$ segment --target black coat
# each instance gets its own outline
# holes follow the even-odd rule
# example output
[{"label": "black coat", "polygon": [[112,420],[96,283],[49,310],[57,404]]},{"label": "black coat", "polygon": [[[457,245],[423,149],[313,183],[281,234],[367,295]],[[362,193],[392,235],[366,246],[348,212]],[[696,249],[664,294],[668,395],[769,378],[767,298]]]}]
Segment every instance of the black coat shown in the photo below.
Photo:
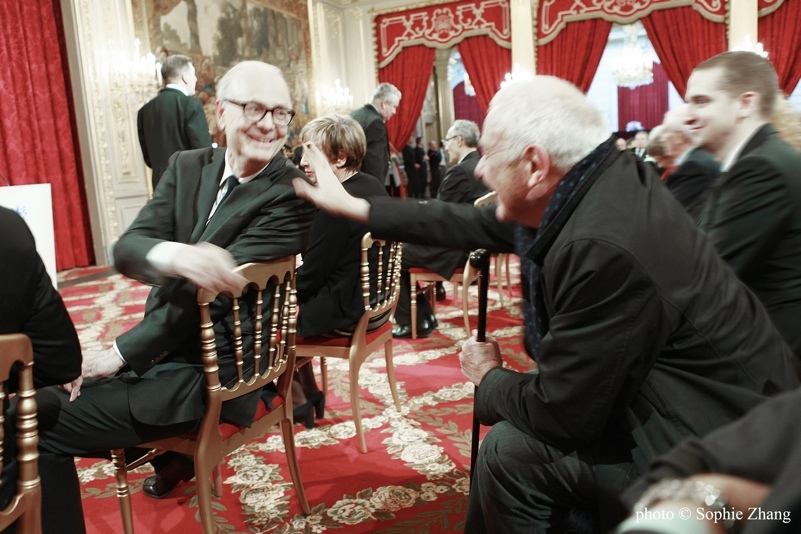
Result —
[{"label": "black coat", "polygon": [[[315,215],[310,241],[303,255],[303,264],[298,270],[296,288],[300,308],[297,325],[298,335],[305,337],[321,335],[352,325],[365,313],[360,278],[360,245],[362,237],[368,231],[365,225],[348,219],[335,217],[321,210]],[[370,176],[359,172],[344,182],[343,187],[352,196],[359,198],[388,197],[385,187]]]},{"label": "black coat", "polygon": [[[649,461],[689,436],[700,435],[736,419],[770,395],[799,385],[790,363],[791,353],[755,296],[741,284],[668,191],[633,155],[611,148],[594,172],[602,172],[547,248],[527,253],[542,266],[537,290],[543,299],[542,318],[549,328],[542,341],[538,376],[497,368],[487,373],[476,393],[476,414],[487,425],[503,420],[544,442],[565,447],[624,442],[638,473]],[[492,207],[476,208],[464,204],[396,202],[372,199],[369,226],[377,236],[424,243],[506,251],[513,250],[510,226],[496,221]]]},{"label": "black coat", "polygon": [[[296,197],[290,181],[295,177],[306,177],[298,168],[286,165],[286,159],[279,154],[257,177],[237,187],[205,225],[216,198],[224,168],[225,149],[201,149],[177,153],[171,160],[162,182],[151,200],[120,239],[114,249],[115,266],[122,274],[156,286],[148,297],[145,314],[141,322],[117,338],[117,345],[124,359],[141,380],[130,390],[129,403],[133,417],[146,424],[164,425],[202,418],[203,411],[203,392],[205,385],[199,343],[199,315],[196,302],[197,287],[182,279],[166,278],[158,273],[146,259],[147,252],[160,242],[169,241],[188,244],[204,241],[227,249],[238,264],[254,261],[266,261],[300,253],[305,249],[315,209]],[[249,395],[224,403],[222,417],[227,421],[242,425],[250,425],[257,406],[258,395]],[[234,376],[232,346],[217,347],[222,382]],[[230,304],[219,299],[211,312],[218,318]],[[226,339],[226,325],[219,323],[214,326],[220,342]]]},{"label": "black coat", "polygon": [[718,251],[739,277],[761,300],[777,327],[793,349],[797,357],[801,358],[801,154],[781,140],[772,125],[765,125],[755,133],[729,171],[721,175],[712,186],[698,225],[707,233]]},{"label": "black coat", "polygon": [[186,95],[179,90],[165,87],[151,100],[140,109],[137,116],[138,136],[145,162],[153,170],[152,177],[154,191],[167,167],[170,156],[177,151],[199,148],[211,147],[211,138],[203,106],[197,98]]},{"label": "black coat", "polygon": [[[13,211],[0,207],[0,227],[2,231],[0,238],[0,280],[3,286],[0,296],[0,334],[23,333],[31,339],[34,359],[33,375],[35,388],[53,385],[59,385],[71,382],[81,374],[81,349],[74,326],[59,294],[53,286],[42,261],[36,250],[33,236],[22,218]],[[16,382],[16,375],[12,375],[11,381]]]},{"label": "black coat", "polygon": [[390,154],[387,130],[385,122],[377,110],[370,103],[351,112],[350,116],[360,123],[365,134],[367,145],[367,152],[362,162],[361,171],[377,178],[383,184],[389,169]]},{"label": "black coat", "polygon": [[690,214],[693,218],[697,218],[703,208],[703,202],[707,189],[719,174],[720,165],[708,151],[694,147],[682,163],[667,176],[666,185],[669,189]]}]

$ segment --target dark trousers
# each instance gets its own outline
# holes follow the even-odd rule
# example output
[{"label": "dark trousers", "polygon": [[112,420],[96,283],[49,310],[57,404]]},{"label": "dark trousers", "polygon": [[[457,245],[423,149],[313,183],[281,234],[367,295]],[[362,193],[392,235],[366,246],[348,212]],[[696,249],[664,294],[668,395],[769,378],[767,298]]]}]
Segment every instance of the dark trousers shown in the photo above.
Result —
[{"label": "dark trousers", "polygon": [[438,191],[441,183],[441,175],[440,168],[438,167],[433,169],[432,167],[430,175],[431,177],[429,186],[430,198],[437,198]]},{"label": "dark trousers", "polygon": [[[200,421],[189,421],[166,426],[145,425],[133,419],[128,405],[129,391],[133,385],[121,377],[84,381],[80,396],[73,403],[69,403],[69,394],[55,387],[44,388],[37,391],[36,397],[39,426],[40,475],[42,482],[43,533],[77,533],[84,532],[79,484],[72,457],[108,458],[110,449],[122,448],[131,450],[142,443],[196,431]],[[155,402],[152,410],[169,410],[170,406],[160,406]]]},{"label": "dark trousers", "polygon": [[[617,501],[617,496],[637,473],[633,463],[623,454],[610,454],[588,448],[584,450],[562,450],[544,443],[518,430],[505,420],[492,427],[482,443],[474,471],[464,533],[528,532],[569,533],[577,515],[590,518],[590,531],[610,526],[625,515],[625,511]],[[598,510],[603,512],[598,520]]]}]

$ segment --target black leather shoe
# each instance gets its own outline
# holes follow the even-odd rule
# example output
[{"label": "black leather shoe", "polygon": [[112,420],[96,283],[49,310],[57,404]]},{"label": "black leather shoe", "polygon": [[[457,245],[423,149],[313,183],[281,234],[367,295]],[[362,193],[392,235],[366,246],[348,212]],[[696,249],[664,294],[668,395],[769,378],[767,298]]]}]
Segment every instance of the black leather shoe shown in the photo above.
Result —
[{"label": "black leather shoe", "polygon": [[180,482],[191,480],[194,476],[194,465],[183,456],[179,456],[172,460],[155,474],[146,478],[143,484],[143,493],[152,498],[161,499],[167,497],[171,492]]},{"label": "black leather shoe", "polygon": [[411,329],[410,325],[398,325],[392,328],[392,334],[393,338],[406,339],[411,337]]},{"label": "black leather shoe", "polygon": [[314,408],[311,402],[307,402],[293,409],[293,420],[295,424],[303,424],[307,429],[311,429],[315,428],[314,415]]},{"label": "black leather shoe", "polygon": [[435,315],[432,313],[426,317],[425,321],[427,321],[430,328],[435,330],[438,326],[438,320],[437,320]]},{"label": "black leather shoe", "polygon": [[[393,328],[392,332],[393,338],[404,339],[411,338],[412,334],[411,327],[410,325],[398,325]],[[421,326],[417,330],[417,338],[426,338],[433,332],[434,328],[427,320],[424,320]]]},{"label": "black leather shoe", "polygon": [[438,301],[442,301],[446,300],[447,296],[446,291],[444,287],[439,281],[436,285],[436,300]]}]

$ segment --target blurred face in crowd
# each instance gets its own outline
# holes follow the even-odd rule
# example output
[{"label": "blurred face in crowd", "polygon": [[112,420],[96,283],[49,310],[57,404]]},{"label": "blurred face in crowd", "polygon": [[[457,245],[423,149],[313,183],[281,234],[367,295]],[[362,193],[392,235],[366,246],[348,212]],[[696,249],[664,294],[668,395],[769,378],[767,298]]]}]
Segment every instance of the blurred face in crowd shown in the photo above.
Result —
[{"label": "blurred face in crowd", "polygon": [[392,97],[388,97],[382,101],[378,108],[379,113],[385,121],[389,120],[391,117],[395,115],[400,99]]},{"label": "blurred face in crowd", "polygon": [[243,104],[256,104],[256,110],[274,110],[278,108],[290,110],[292,103],[288,87],[277,71],[265,70],[254,67],[240,69],[232,80],[229,93],[226,98],[217,102],[217,119],[219,127],[225,130],[228,148],[238,172],[246,176],[256,172],[269,163],[283,148],[287,135],[288,125],[279,125],[275,122],[273,112],[268,111],[259,121],[247,116]]},{"label": "blurred face in crowd", "polygon": [[739,99],[720,89],[719,81],[723,73],[722,68],[713,68],[694,71],[689,79],[685,98],[688,105],[687,123],[691,135],[695,144],[721,158],[725,157],[730,147],[729,142],[737,124],[739,105]]},{"label": "blurred face in crowd", "polygon": [[648,141],[648,133],[644,131],[640,131],[635,134],[633,146],[636,148],[643,149],[647,147]]}]

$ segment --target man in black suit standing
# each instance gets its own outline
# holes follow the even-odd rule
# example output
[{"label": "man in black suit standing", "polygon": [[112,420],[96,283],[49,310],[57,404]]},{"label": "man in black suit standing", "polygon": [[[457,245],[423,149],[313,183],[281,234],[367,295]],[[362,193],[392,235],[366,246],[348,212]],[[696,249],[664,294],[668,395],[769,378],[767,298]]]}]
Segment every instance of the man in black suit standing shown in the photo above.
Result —
[{"label": "man in black suit standing", "polygon": [[376,88],[371,101],[360,108],[355,110],[350,114],[361,126],[364,131],[367,142],[367,152],[360,171],[378,178],[383,184],[389,170],[390,149],[387,131],[385,122],[394,115],[401,100],[401,93],[394,85],[385,82],[379,84]]},{"label": "man in black suit standing", "polygon": [[643,130],[638,130],[635,134],[633,138],[632,145],[632,151],[639,159],[644,160],[647,156],[647,151],[648,139],[649,135],[647,131]]},{"label": "man in black suit standing", "polygon": [[414,150],[415,156],[415,167],[417,171],[417,190],[415,196],[418,198],[425,198],[426,194],[426,188],[428,180],[428,162],[427,153],[423,145],[422,137],[417,136],[415,140],[415,146]]},{"label": "man in black suit standing", "polygon": [[721,176],[712,184],[698,224],[710,237],[718,251],[744,283],[758,296],[797,357],[801,359],[801,154],[780,139],[770,120],[779,92],[777,75],[773,66],[768,60],[752,52],[726,52],[701,63],[689,77],[686,98],[689,105],[689,128],[697,144],[712,153],[723,163]]},{"label": "man in black suit standing", "polygon": [[[235,265],[253,261],[268,261],[304,251],[315,209],[295,196],[291,183],[292,178],[306,179],[304,173],[288,163],[281,152],[293,114],[289,89],[277,67],[256,61],[247,61],[234,66],[218,83],[217,124],[226,134],[228,149],[212,148],[178,152],[171,158],[160,187],[114,248],[115,266],[121,273],[153,285],[142,322],[117,338],[112,349],[84,352],[82,395],[73,401],[59,389],[48,388],[37,393],[41,420],[40,450],[63,456],[100,456],[115,448],[129,448],[148,441],[195,431],[202,415],[205,383],[199,345],[199,316],[196,303],[197,287],[218,291],[240,286],[245,280],[230,271]],[[148,495],[163,497],[179,482],[194,475],[182,457],[175,457],[144,482]],[[261,398],[258,393],[224,403],[220,419],[234,424],[250,426]],[[217,347],[222,382],[236,376],[230,332],[223,323],[214,325],[218,337],[229,340]],[[230,303],[217,302],[213,317],[222,317]],[[43,473],[43,484],[64,484],[62,480],[47,479]],[[124,367],[131,371],[116,374]],[[61,532],[74,532],[63,526]]]},{"label": "man in black suit standing", "polygon": [[[480,133],[476,122],[457,119],[448,131],[445,141],[445,146],[451,165],[440,185],[437,200],[445,202],[470,204],[490,190],[474,177],[474,172],[479,160],[477,149]],[[400,291],[395,316],[396,325],[392,335],[397,338],[411,338],[411,321],[410,308],[413,289],[410,285],[409,269],[413,267],[424,267],[432,270],[445,278],[450,278],[457,268],[464,266],[469,251],[432,246],[404,243],[403,248]],[[437,323],[424,296],[418,297],[417,333],[418,337],[426,337],[433,331]]]},{"label": "man in black suit standing", "polygon": [[175,151],[211,147],[211,139],[205,113],[201,102],[193,96],[196,90],[197,78],[191,59],[184,55],[173,55],[166,58],[162,67],[162,77],[166,85],[160,90],[159,94],[139,110],[137,120],[139,141],[145,162],[152,170],[152,184],[154,192],[167,166],[170,157]]},{"label": "man in black suit standing", "polygon": [[667,171],[666,184],[668,188],[694,218],[698,216],[703,206],[704,194],[711,183],[718,176],[720,164],[709,152],[694,145],[686,122],[688,117],[688,108],[686,103],[669,111],[665,115],[662,126],[662,137],[669,156],[673,158],[674,162],[673,167]]},{"label": "man in black suit standing", "polygon": [[414,198],[418,189],[417,183],[418,177],[418,172],[416,167],[415,150],[413,143],[413,137],[410,137],[409,141],[402,151],[402,156],[404,167],[404,171],[407,177],[406,196],[410,198]]},{"label": "man in black suit standing", "polygon": [[[33,379],[35,388],[68,384],[81,375],[81,349],[74,326],[59,294],[53,286],[35,246],[34,237],[22,218],[11,210],[0,207],[0,257],[5,258],[0,264],[0,278],[2,285],[0,300],[0,334],[21,333],[30,337],[33,350]],[[2,482],[0,482],[0,508],[4,508],[16,489],[15,481],[17,474],[14,434],[15,420],[10,411],[4,425]],[[56,476],[74,477],[74,461],[70,458],[57,458],[40,456],[40,465],[45,466]],[[75,507],[80,511],[80,490],[75,478],[71,502],[62,501],[57,509],[42,508],[45,518],[70,516]],[[8,385],[11,392],[16,390],[16,375],[12,373]],[[49,498],[51,487],[43,488],[45,500]]]}]

